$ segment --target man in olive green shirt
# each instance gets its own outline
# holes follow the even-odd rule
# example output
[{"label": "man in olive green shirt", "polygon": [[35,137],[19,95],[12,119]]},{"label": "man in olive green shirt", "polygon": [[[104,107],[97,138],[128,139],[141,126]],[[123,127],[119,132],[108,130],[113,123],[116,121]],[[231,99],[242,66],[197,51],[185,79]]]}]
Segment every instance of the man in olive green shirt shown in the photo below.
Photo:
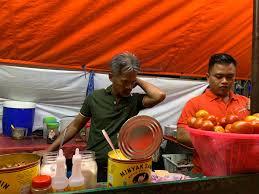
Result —
[{"label": "man in olive green shirt", "polygon": [[[111,73],[109,74],[109,78],[112,83],[112,85],[105,89],[96,90],[86,98],[80,112],[67,128],[67,131],[64,140],[65,143],[75,136],[85,124],[87,122],[91,119],[91,125],[88,144],[88,150],[95,151],[98,165],[98,181],[106,181],[103,167],[107,167],[107,154],[111,149],[103,136],[101,130],[105,129],[115,146],[117,146],[117,135],[121,127],[126,120],[138,114],[141,109],[152,107],[163,101],[166,96],[164,92],[155,86],[136,77],[140,69],[139,61],[135,55],[128,52],[124,52],[113,57],[112,61],[110,63],[111,69]],[[48,149],[47,151],[57,150],[61,141],[62,133]],[[141,87],[145,92],[145,94],[131,93],[132,89],[136,86]]]},{"label": "man in olive green shirt", "polygon": [[137,115],[140,110],[144,108],[142,102],[144,94],[139,94],[135,93],[127,97],[122,98],[118,104],[116,102],[116,98],[112,94],[112,86],[110,86],[105,89],[96,90],[90,95],[86,98],[80,112],[83,116],[92,118],[90,132],[88,142],[88,150],[95,151],[97,161],[100,163],[107,164],[107,154],[110,149],[102,134],[101,130],[105,129],[113,143],[115,147],[118,147],[118,143],[117,138],[119,130],[123,124],[127,119]]}]

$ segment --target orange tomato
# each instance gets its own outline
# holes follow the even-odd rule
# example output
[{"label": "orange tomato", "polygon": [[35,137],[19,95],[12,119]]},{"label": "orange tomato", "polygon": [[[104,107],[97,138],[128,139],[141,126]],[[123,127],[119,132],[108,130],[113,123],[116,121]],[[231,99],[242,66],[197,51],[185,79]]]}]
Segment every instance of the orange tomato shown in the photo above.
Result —
[{"label": "orange tomato", "polygon": [[213,125],[212,121],[208,120],[204,120],[202,123],[201,128],[203,130],[209,131],[213,131],[214,129],[214,123]]},{"label": "orange tomato", "polygon": [[231,129],[230,127],[230,132],[233,133],[248,134],[254,133],[254,129],[253,125],[249,122],[243,121],[237,121],[233,123]]},{"label": "orange tomato", "polygon": [[193,128],[194,126],[195,120],[196,122],[196,117],[189,117],[187,120],[187,124],[188,126]]},{"label": "orange tomato", "polygon": [[250,121],[259,119],[258,117],[251,115],[247,116],[246,116],[244,120],[246,121]]},{"label": "orange tomato", "polygon": [[225,128],[227,124],[226,121],[226,117],[221,117],[220,119],[219,117],[218,124],[218,125],[223,126],[221,127]]},{"label": "orange tomato", "polygon": [[210,114],[205,110],[200,110],[196,112],[196,117],[199,118],[204,118],[208,116]]},{"label": "orange tomato", "polygon": [[255,117],[259,118],[259,113],[254,113],[253,116],[255,116]]},{"label": "orange tomato", "polygon": [[259,120],[253,120],[249,122],[253,125],[254,129],[254,133],[256,134],[259,134]]},{"label": "orange tomato", "polygon": [[206,120],[210,120],[214,125],[217,125],[217,120],[218,120],[216,116],[214,115],[207,115],[209,116],[205,117]]},{"label": "orange tomato", "polygon": [[214,126],[214,131],[216,132],[220,132],[225,133],[225,129],[221,126]]},{"label": "orange tomato", "polygon": [[233,114],[229,114],[231,115],[227,115],[226,118],[226,122],[227,124],[231,124],[235,122],[240,120],[238,116]]},{"label": "orange tomato", "polygon": [[232,124],[227,124],[225,127],[225,132],[227,133],[231,133]]},{"label": "orange tomato", "polygon": [[205,119],[202,118],[197,118],[194,123],[194,128],[198,129],[199,127],[200,129],[203,123],[203,120]]}]

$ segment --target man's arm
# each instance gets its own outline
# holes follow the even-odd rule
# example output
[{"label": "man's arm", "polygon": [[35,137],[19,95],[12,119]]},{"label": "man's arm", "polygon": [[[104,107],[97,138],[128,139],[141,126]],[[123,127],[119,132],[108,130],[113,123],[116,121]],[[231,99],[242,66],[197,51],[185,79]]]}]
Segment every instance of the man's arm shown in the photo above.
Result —
[{"label": "man's arm", "polygon": [[146,95],[144,97],[142,102],[144,107],[148,108],[152,107],[161,102],[165,99],[166,95],[165,92],[160,89],[152,84],[145,81],[141,79],[137,78],[137,85],[138,85],[145,91]]},{"label": "man's arm", "polygon": [[187,102],[182,110],[182,111],[177,123],[177,135],[176,137],[179,142],[188,146],[193,147],[189,134],[186,130],[185,127],[187,124],[187,119],[192,116],[194,116],[197,111],[198,109],[199,111],[198,103],[192,101],[194,100],[192,99]]},{"label": "man's arm", "polygon": [[[83,128],[85,124],[90,118],[88,117],[86,117],[79,113],[75,118],[69,125],[66,132],[63,144],[70,140],[71,139]],[[63,130],[59,136],[47,149],[48,152],[54,151],[58,149],[60,145],[65,130]]]},{"label": "man's arm", "polygon": [[178,127],[177,130],[177,135],[176,137],[178,142],[179,142],[188,146],[193,147],[189,134],[184,128],[185,127]]}]

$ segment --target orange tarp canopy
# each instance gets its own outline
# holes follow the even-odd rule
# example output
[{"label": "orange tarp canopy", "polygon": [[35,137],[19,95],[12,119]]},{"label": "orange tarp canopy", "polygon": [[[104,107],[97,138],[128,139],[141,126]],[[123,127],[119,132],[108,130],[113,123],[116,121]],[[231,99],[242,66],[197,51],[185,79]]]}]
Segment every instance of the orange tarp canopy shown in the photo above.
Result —
[{"label": "orange tarp canopy", "polygon": [[39,0],[0,0],[1,9],[0,16],[0,62],[4,63],[46,68],[82,69],[82,65],[86,64],[88,70],[103,71],[110,70],[107,64],[113,55],[126,50],[135,53],[139,58],[142,64],[142,73],[146,74],[167,75],[196,76],[202,77],[206,74],[208,59],[211,55],[217,52],[226,52],[234,56],[238,62],[237,76],[241,79],[249,79],[251,72],[252,18],[252,0],[163,0],[125,0],[121,1],[113,0],[57,0],[53,1]]}]

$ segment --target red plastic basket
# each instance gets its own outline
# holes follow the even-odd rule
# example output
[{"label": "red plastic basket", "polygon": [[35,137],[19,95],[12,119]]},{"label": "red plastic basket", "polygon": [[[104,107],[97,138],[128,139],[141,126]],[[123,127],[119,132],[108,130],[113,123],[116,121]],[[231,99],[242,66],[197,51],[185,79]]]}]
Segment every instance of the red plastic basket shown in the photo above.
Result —
[{"label": "red plastic basket", "polygon": [[259,134],[242,134],[224,133],[220,133],[208,131],[186,127],[189,133],[194,147],[200,158],[202,168],[203,172],[206,176],[222,176],[236,174],[244,173],[259,172]]}]

